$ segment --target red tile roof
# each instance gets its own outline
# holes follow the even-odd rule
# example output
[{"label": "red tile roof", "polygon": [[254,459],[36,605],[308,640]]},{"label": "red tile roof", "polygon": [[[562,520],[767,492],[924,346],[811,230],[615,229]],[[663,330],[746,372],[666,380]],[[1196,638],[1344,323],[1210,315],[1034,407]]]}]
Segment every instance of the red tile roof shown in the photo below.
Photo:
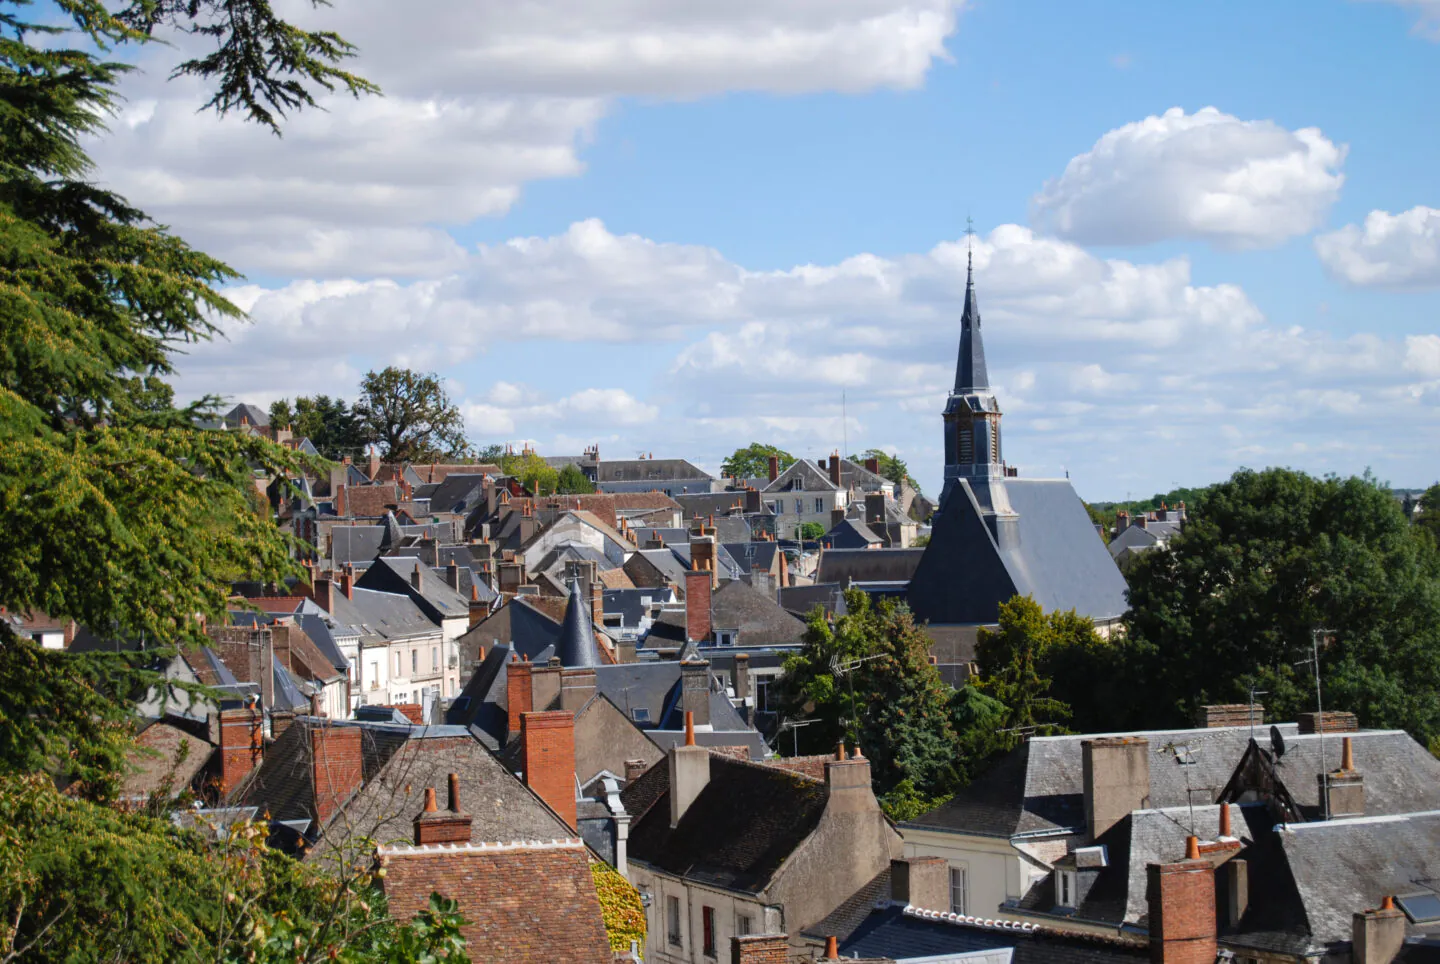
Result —
[{"label": "red tile roof", "polygon": [[391,912],[397,919],[406,920],[427,908],[432,891],[459,901],[461,912],[469,922],[462,929],[471,961],[504,961],[510,964],[608,964],[612,957],[584,843],[577,839],[561,841],[471,845],[452,847],[381,847],[379,853],[387,874],[382,881]]}]

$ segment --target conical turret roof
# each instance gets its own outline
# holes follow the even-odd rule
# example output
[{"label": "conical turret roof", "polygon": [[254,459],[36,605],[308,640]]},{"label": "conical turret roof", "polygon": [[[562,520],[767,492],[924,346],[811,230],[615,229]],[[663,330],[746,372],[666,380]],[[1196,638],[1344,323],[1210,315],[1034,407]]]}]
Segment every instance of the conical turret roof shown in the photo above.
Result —
[{"label": "conical turret roof", "polygon": [[556,644],[556,653],[563,667],[579,667],[592,668],[600,666],[601,662],[595,638],[589,600],[583,597],[578,576],[571,575],[567,607]]}]

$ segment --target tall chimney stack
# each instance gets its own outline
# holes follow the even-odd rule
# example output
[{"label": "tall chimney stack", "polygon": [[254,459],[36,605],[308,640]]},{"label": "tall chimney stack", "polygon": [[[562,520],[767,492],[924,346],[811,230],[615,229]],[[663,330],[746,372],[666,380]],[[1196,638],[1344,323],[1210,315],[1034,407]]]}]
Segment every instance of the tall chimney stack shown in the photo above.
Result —
[{"label": "tall chimney stack", "polygon": [[577,825],[577,809],[575,775],[574,718],[572,711],[524,712],[521,717],[522,751],[524,782],[573,830]]},{"label": "tall chimney stack", "polygon": [[707,785],[710,778],[710,754],[708,749],[695,745],[693,714],[686,712],[685,716],[686,734],[684,744],[678,743],[672,747],[668,755],[671,816],[671,828],[677,826],[686,811]]},{"label": "tall chimney stack", "polygon": [[1093,841],[1134,810],[1147,808],[1150,796],[1150,776],[1148,739],[1139,736],[1098,738],[1081,741],[1084,803],[1089,839]]}]

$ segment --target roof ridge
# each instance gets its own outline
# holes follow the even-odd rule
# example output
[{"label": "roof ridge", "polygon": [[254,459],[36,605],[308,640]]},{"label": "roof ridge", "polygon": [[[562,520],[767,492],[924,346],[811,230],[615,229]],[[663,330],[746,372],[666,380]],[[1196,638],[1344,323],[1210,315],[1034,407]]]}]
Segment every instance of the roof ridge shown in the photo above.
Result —
[{"label": "roof ridge", "polygon": [[503,842],[474,842],[424,845],[380,845],[376,850],[381,857],[404,856],[421,856],[439,853],[488,853],[545,850],[584,850],[585,844],[581,838],[553,838],[549,841],[535,840],[522,840]]}]

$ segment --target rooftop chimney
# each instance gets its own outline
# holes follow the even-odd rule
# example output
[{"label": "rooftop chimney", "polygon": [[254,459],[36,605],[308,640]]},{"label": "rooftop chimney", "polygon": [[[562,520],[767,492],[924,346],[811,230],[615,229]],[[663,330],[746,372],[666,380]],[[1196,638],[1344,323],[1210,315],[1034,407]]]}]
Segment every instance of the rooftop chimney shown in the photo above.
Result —
[{"label": "rooftop chimney", "polygon": [[711,636],[711,606],[712,584],[709,572],[692,570],[685,573],[686,637],[689,641],[709,643]]},{"label": "rooftop chimney", "polygon": [[1084,804],[1089,839],[1093,841],[1134,810],[1147,807],[1150,795],[1149,742],[1145,737],[1109,737],[1082,740],[1082,761]]},{"label": "rooftop chimney", "polygon": [[733,936],[731,940],[731,964],[786,964],[790,961],[789,938],[784,932],[774,934],[756,934]]},{"label": "rooftop chimney", "polygon": [[829,463],[829,475],[832,485],[836,488],[841,487],[841,463],[838,451],[833,453]]},{"label": "rooftop chimney", "polygon": [[506,664],[507,680],[507,690],[508,732],[513,735],[520,732],[522,714],[531,712],[533,708],[532,665],[528,660],[518,660],[512,652],[511,661]]},{"label": "rooftop chimney", "polygon": [[693,716],[688,711],[685,715],[686,735],[684,744],[678,743],[671,748],[668,755],[671,819],[671,828],[677,826],[684,814],[710,781],[710,754],[708,749],[695,745]]},{"label": "rooftop chimney", "polygon": [[459,566],[452,557],[446,568],[446,581],[452,590],[458,593],[460,592],[460,577]]},{"label": "rooftop chimney", "polygon": [[1396,958],[1404,945],[1406,926],[1406,917],[1395,905],[1393,897],[1385,895],[1379,908],[1358,912],[1353,915],[1351,960],[1356,964],[1388,964]]},{"label": "rooftop chimney", "polygon": [[344,806],[363,783],[362,742],[362,730],[358,727],[343,727],[322,721],[312,723],[310,730],[314,808],[318,825],[322,828]]},{"label": "rooftop chimney", "polygon": [[885,525],[885,498],[883,493],[867,493],[865,497],[865,519],[867,526]]},{"label": "rooftop chimney", "polygon": [[891,898],[894,902],[927,910],[950,911],[951,902],[949,864],[946,859],[939,857],[910,857],[891,860]]},{"label": "rooftop chimney", "polygon": [[743,707],[749,699],[750,691],[749,654],[745,653],[734,654],[733,687],[736,700],[740,702]]},{"label": "rooftop chimney", "polygon": [[1151,959],[1158,964],[1213,964],[1218,951],[1214,867],[1210,861],[1200,857],[1197,837],[1187,838],[1186,859],[1170,864],[1147,864],[1147,894]]},{"label": "rooftop chimney", "polygon": [[422,575],[423,567],[421,563],[417,560],[416,564],[410,575],[410,582],[412,587],[417,593],[422,591]]},{"label": "rooftop chimney", "polygon": [[1202,705],[1196,713],[1196,726],[1204,728],[1234,727],[1260,725],[1264,723],[1264,708],[1262,704],[1236,704]]},{"label": "rooftop chimney", "polygon": [[1325,711],[1322,715],[1312,712],[1298,714],[1298,733],[1303,734],[1314,734],[1322,731],[1326,733],[1358,731],[1358,719],[1354,713],[1339,711]]},{"label": "rooftop chimney", "polygon": [[353,588],[354,578],[353,569],[351,565],[347,563],[342,571],[340,578],[341,591],[347,599],[353,599]]},{"label": "rooftop chimney", "polygon": [[372,445],[369,448],[368,467],[370,479],[373,481],[379,473],[381,463],[378,446]]},{"label": "rooftop chimney", "polygon": [[521,715],[522,750],[524,782],[573,830],[577,824],[574,736],[574,716],[570,711],[528,712]]},{"label": "rooftop chimney", "polygon": [[260,762],[263,751],[262,716],[257,706],[250,706],[219,711],[219,741],[221,766],[220,787],[222,795],[230,794]]},{"label": "rooftop chimney", "polygon": [[705,660],[687,660],[680,663],[682,689],[682,708],[688,721],[693,720],[694,725],[705,726],[711,724],[710,709],[710,685],[709,662]]},{"label": "rooftop chimney", "polygon": [[779,472],[779,461],[777,456],[773,455],[768,457],[768,475],[769,481],[773,482],[778,478]]},{"label": "rooftop chimney", "polygon": [[827,937],[826,942],[826,948],[822,960],[831,961],[837,961],[841,960],[838,948],[838,941],[837,937],[832,935]]},{"label": "rooftop chimney", "polygon": [[828,791],[827,813],[846,813],[878,811],[879,806],[872,789],[870,763],[857,746],[851,758],[846,759],[843,741],[838,748],[837,759],[825,764],[825,779]]},{"label": "rooftop chimney", "polygon": [[449,776],[449,791],[448,810],[440,811],[436,803],[436,793],[433,787],[425,787],[425,800],[423,810],[413,819],[414,835],[414,845],[419,846],[442,844],[469,843],[471,838],[472,817],[461,810],[459,798],[459,776],[452,772]]},{"label": "rooftop chimney", "polygon": [[1319,776],[1320,791],[1325,804],[1325,813],[1330,818],[1363,816],[1365,811],[1365,794],[1362,774],[1355,769],[1354,762],[1352,738],[1346,735],[1342,742],[1342,761],[1339,769]]},{"label": "rooftop chimney", "polygon": [[627,784],[632,783],[645,773],[649,768],[649,764],[643,759],[633,759],[625,761],[624,765],[625,769],[625,779]]},{"label": "rooftop chimney", "polygon": [[879,474],[879,462],[878,458],[866,458],[864,462],[864,468],[873,474]]}]

